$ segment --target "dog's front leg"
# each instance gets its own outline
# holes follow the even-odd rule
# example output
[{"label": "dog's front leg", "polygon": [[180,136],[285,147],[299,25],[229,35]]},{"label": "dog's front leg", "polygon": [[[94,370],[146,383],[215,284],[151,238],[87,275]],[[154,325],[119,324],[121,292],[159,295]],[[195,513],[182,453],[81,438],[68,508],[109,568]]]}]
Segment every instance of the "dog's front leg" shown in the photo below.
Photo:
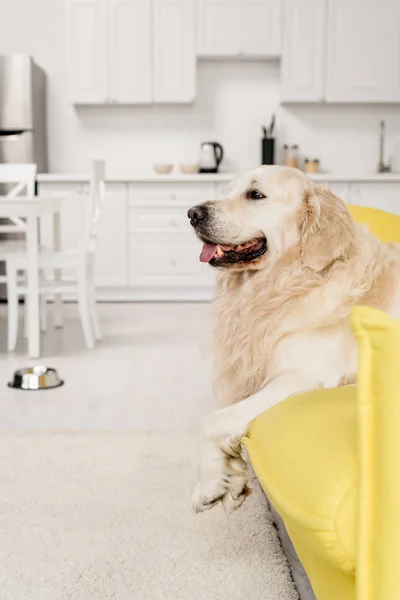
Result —
[{"label": "dog's front leg", "polygon": [[247,485],[247,466],[241,455],[241,439],[247,432],[252,421],[263,412],[277,403],[295,394],[315,388],[320,383],[304,376],[294,374],[278,377],[260,391],[247,399],[224,409],[218,410],[206,418],[200,431],[200,448],[199,479],[193,495],[192,504],[197,513],[209,509],[221,501],[227,511],[231,512],[240,506],[249,492]]}]

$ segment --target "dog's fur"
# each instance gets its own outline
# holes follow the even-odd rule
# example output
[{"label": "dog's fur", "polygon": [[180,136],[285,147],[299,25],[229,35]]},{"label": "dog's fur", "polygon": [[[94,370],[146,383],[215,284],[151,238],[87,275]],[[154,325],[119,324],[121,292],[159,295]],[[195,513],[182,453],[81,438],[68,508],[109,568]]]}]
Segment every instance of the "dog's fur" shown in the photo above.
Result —
[{"label": "dog's fur", "polygon": [[[348,320],[350,308],[355,305],[370,305],[400,317],[400,253],[395,244],[384,245],[371,235],[367,229],[354,223],[345,205],[326,187],[316,186],[300,171],[283,167],[261,167],[236,180],[226,198],[204,204],[207,208],[207,219],[196,225],[196,232],[201,239],[223,244],[240,244],[260,236],[266,237],[268,252],[251,263],[245,262],[225,266],[219,274],[215,310],[216,394],[224,408],[207,418],[201,431],[201,450],[199,480],[193,498],[194,509],[202,511],[221,501],[228,511],[238,508],[248,493],[246,466],[241,456],[240,440],[253,420],[270,406],[296,393],[319,387],[334,387],[354,382],[357,368],[357,348]],[[265,197],[258,200],[248,199],[248,189],[258,189]]]}]

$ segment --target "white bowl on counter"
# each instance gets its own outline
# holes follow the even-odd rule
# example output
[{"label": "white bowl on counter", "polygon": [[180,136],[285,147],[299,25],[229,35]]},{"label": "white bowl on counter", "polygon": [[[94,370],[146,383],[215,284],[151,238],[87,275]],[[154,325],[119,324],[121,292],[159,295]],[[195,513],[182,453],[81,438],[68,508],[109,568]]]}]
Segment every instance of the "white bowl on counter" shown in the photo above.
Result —
[{"label": "white bowl on counter", "polygon": [[173,167],[173,164],[167,163],[157,163],[153,165],[153,167],[154,171],[158,174],[168,174],[172,171]]},{"label": "white bowl on counter", "polygon": [[199,173],[199,166],[198,164],[184,163],[185,164],[180,164],[180,171],[184,174],[195,174]]}]

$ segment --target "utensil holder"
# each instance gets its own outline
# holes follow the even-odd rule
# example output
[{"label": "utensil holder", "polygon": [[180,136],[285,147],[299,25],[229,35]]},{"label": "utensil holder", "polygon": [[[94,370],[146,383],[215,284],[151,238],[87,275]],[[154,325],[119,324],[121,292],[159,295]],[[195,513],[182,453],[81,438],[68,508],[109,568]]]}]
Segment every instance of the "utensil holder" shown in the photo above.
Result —
[{"label": "utensil holder", "polygon": [[274,163],[275,143],[275,138],[262,138],[261,143],[262,141],[262,160],[261,165],[272,165],[276,163]]}]

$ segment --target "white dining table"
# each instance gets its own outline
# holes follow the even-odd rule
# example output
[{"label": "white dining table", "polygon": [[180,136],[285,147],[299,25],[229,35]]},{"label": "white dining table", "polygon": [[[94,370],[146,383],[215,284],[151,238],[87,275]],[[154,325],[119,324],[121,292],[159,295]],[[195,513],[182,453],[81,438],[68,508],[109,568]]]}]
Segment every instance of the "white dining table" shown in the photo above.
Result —
[{"label": "white dining table", "polygon": [[[61,238],[60,225],[60,213],[63,196],[12,197],[0,196],[0,218],[20,217],[26,219],[26,226],[27,276],[27,296],[26,300],[28,313],[28,353],[30,358],[38,358],[40,354],[40,326],[39,303],[39,226],[40,218],[46,215],[53,215],[53,249],[56,251],[60,249]],[[56,297],[56,304],[60,306],[61,298]]]}]

